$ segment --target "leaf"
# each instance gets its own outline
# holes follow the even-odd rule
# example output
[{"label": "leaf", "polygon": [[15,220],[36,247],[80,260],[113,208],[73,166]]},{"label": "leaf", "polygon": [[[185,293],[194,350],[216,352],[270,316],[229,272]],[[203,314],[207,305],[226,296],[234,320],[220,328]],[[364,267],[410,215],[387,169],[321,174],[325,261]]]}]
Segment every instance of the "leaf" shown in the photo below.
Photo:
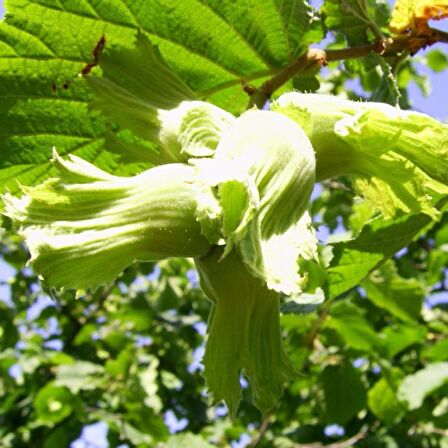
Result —
[{"label": "leaf", "polygon": [[359,6],[355,0],[342,1],[338,0],[326,0],[323,6],[322,10],[325,14],[325,24],[329,30],[342,32],[350,44],[366,42],[367,38],[366,32],[367,28],[366,24],[358,17],[361,13]]},{"label": "leaf", "polygon": [[151,409],[156,413],[160,412],[162,408],[162,403],[160,398],[158,394],[158,388],[157,379],[158,373],[159,361],[156,357],[151,357],[149,365],[142,371],[138,375],[140,383],[146,395],[144,402],[147,407]]},{"label": "leaf", "polygon": [[320,84],[319,80],[317,76],[319,70],[315,69],[312,73],[302,73],[299,75],[294,77],[292,81],[294,90],[305,92],[315,92],[320,88]]},{"label": "leaf", "polygon": [[354,236],[358,235],[364,226],[374,215],[374,211],[370,204],[366,201],[362,200],[359,200],[353,204],[352,209],[352,213],[349,217],[349,226],[351,231]]},{"label": "leaf", "polygon": [[381,347],[382,342],[373,328],[363,315],[358,307],[347,301],[342,301],[334,303],[330,310],[330,315],[325,322],[324,327],[335,329],[341,335],[347,346],[359,350],[369,352],[373,352]]},{"label": "leaf", "polygon": [[390,25],[389,26],[392,31],[398,34],[402,33],[411,32],[418,34],[425,34],[428,30],[428,22],[431,20],[439,20],[448,17],[448,0],[397,0],[392,13]]},{"label": "leaf", "polygon": [[448,57],[446,53],[437,49],[429,51],[426,55],[426,62],[429,68],[435,72],[441,72],[448,68]]},{"label": "leaf", "polygon": [[434,362],[439,361],[448,361],[448,337],[447,339],[443,339],[436,343],[430,347],[423,351],[422,356],[430,361]]},{"label": "leaf", "polygon": [[374,385],[368,392],[368,407],[376,416],[388,425],[394,424],[400,420],[404,413],[404,409],[397,399],[396,394],[397,387],[404,375],[399,369],[393,369],[392,371],[387,373],[387,377],[382,378],[374,384]]},{"label": "leaf", "polygon": [[208,442],[198,435],[190,433],[182,433],[184,434],[174,435],[169,438],[166,445],[166,448],[182,448],[186,447],[197,448],[211,448],[216,445],[209,444]]},{"label": "leaf", "polygon": [[395,106],[399,107],[399,102],[401,95],[398,84],[395,74],[392,69],[388,62],[378,55],[374,55],[374,58],[381,69],[382,76],[380,84],[376,88],[373,94],[370,99],[370,101],[379,102],[383,102]]},{"label": "leaf", "polygon": [[171,372],[166,370],[162,370],[161,373],[161,381],[164,387],[168,389],[180,390],[182,386],[182,382],[176,375]]},{"label": "leaf", "polygon": [[338,243],[333,246],[333,257],[328,270],[328,276],[329,282],[328,289],[330,297],[335,297],[354,287],[384,260],[391,257],[394,253],[407,245],[431,222],[431,218],[425,214],[403,216],[393,220],[386,220],[378,218],[365,226],[357,238],[351,241]]},{"label": "leaf", "polygon": [[320,378],[324,389],[325,397],[326,421],[329,423],[337,423],[342,425],[346,423],[356,414],[363,409],[366,403],[366,393],[358,371],[349,362],[345,361],[342,364],[326,366],[322,372]]},{"label": "leaf", "polygon": [[404,379],[399,388],[398,393],[399,400],[406,402],[409,410],[417,409],[422,405],[425,398],[429,395],[448,382],[448,362],[440,362],[436,363],[428,364],[425,368],[418,371],[415,374],[409,375]]},{"label": "leaf", "polygon": [[0,349],[1,351],[5,350],[10,347],[13,348],[19,340],[19,333],[14,323],[14,316],[12,310],[4,303],[0,302]]},{"label": "leaf", "polygon": [[396,266],[392,261],[388,261],[370,275],[362,284],[367,294],[367,298],[377,306],[384,309],[405,322],[415,322],[420,318],[421,310],[425,294],[425,290],[421,282],[415,278],[407,279],[403,278],[398,275]]},{"label": "leaf", "polygon": [[116,418],[110,417],[108,416],[103,419],[108,422],[109,426],[118,432],[126,434],[126,439],[130,442],[136,446],[154,446],[154,439],[152,435],[144,433],[138,429],[134,426],[126,422],[122,422],[121,420]]},{"label": "leaf", "polygon": [[370,24],[375,23],[379,26],[384,26],[389,15],[389,7],[386,1],[366,1],[360,2],[356,0],[326,0],[321,10],[325,13],[325,23],[328,29],[342,33],[346,38],[348,43],[353,46],[360,45],[369,41],[368,31],[370,26],[375,26]]},{"label": "leaf", "polygon": [[42,448],[57,448],[65,446],[69,446],[73,440],[76,440],[81,432],[83,426],[80,422],[73,419],[68,419],[62,424],[52,430],[43,443]]},{"label": "leaf", "polygon": [[321,288],[317,288],[314,293],[303,293],[298,296],[293,298],[293,300],[287,300],[281,304],[281,309],[282,313],[287,314],[307,314],[312,312],[319,308],[325,300],[325,296]]},{"label": "leaf", "polygon": [[35,0],[9,0],[7,14],[0,24],[0,132],[2,149],[0,159],[0,185],[17,192],[17,181],[26,185],[38,183],[51,175],[50,156],[52,147],[56,146],[61,155],[71,153],[95,163],[98,167],[115,174],[134,174],[139,167],[129,164],[121,165],[117,164],[117,156],[105,151],[104,142],[105,125],[102,119],[88,110],[90,96],[84,79],[77,76],[86,64],[94,62],[92,52],[102,35],[106,40],[106,48],[120,47],[131,48],[138,29],[157,46],[166,62],[188,86],[200,96],[234,112],[243,110],[249,100],[240,85],[261,79],[287,65],[291,59],[304,51],[310,42],[319,41],[322,36],[320,20],[305,0],[265,2],[254,0],[233,2],[189,0],[176,3],[174,8],[170,2],[150,0],[143,3],[127,0],[106,3],[99,0],[78,0],[64,3]]},{"label": "leaf", "polygon": [[70,415],[73,409],[73,395],[64,387],[59,387],[54,384],[54,382],[50,382],[40,389],[35,398],[34,405],[39,419],[46,424],[54,424],[59,422]]},{"label": "leaf", "polygon": [[77,394],[82,390],[91,390],[96,388],[105,381],[100,375],[103,374],[104,368],[100,365],[85,361],[76,361],[76,362],[59,366],[57,372],[54,384],[58,386],[66,386],[73,394]]},{"label": "leaf", "polygon": [[424,344],[426,333],[425,327],[405,325],[400,325],[388,326],[381,333],[383,340],[384,348],[387,358],[392,358],[405,349],[415,344]]}]

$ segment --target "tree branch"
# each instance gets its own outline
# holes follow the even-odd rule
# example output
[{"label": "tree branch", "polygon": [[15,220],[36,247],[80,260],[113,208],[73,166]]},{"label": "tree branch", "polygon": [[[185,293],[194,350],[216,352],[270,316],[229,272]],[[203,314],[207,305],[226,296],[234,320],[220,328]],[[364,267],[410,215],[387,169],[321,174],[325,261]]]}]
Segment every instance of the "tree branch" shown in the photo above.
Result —
[{"label": "tree branch", "polygon": [[319,316],[314,322],[309,332],[306,337],[306,341],[305,344],[307,348],[311,351],[313,350],[315,340],[321,328],[325,322],[328,316],[329,312],[329,307],[333,300],[327,300],[320,309]]},{"label": "tree branch", "polygon": [[361,440],[366,437],[367,433],[367,428],[365,428],[348,439],[341,441],[336,442],[326,445],[321,443],[299,444],[294,444],[294,448],[348,448],[354,445]]},{"label": "tree branch", "polygon": [[258,89],[252,86],[245,86],[244,90],[251,98],[249,107],[255,105],[260,108],[269,100],[273,93],[288,81],[300,73],[319,69],[325,66],[330,62],[339,61],[364,57],[374,53],[386,58],[398,55],[405,52],[412,55],[424,48],[432,45],[438,42],[448,43],[448,33],[440,30],[429,28],[428,32],[424,35],[402,35],[391,38],[379,39],[369,44],[357,47],[330,50],[332,49],[324,50],[311,48],[267,81]]},{"label": "tree branch", "polygon": [[264,418],[257,432],[251,440],[248,445],[248,447],[252,447],[250,448],[256,447],[263,437],[269,425],[271,419],[271,415],[269,414],[264,417]]}]

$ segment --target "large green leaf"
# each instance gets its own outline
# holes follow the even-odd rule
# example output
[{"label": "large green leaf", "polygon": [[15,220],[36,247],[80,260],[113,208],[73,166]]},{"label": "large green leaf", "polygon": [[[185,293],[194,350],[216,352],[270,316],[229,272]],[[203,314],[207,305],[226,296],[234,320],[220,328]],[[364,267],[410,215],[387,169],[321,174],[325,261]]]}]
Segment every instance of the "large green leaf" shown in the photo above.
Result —
[{"label": "large green leaf", "polygon": [[406,325],[401,324],[399,325],[388,325],[381,333],[381,335],[384,339],[384,353],[387,358],[392,358],[402,351],[414,344],[421,344],[425,341],[426,332],[424,326]]},{"label": "large green leaf", "polygon": [[77,362],[62,365],[58,369],[54,384],[57,386],[64,386],[74,394],[78,394],[82,390],[92,390],[99,386],[101,382],[100,376],[104,370],[102,366],[90,362],[82,361],[75,361]]},{"label": "large green leaf", "polygon": [[423,403],[424,399],[448,382],[448,362],[440,362],[436,363],[428,364],[425,368],[420,370],[413,374],[407,376],[400,385],[398,392],[399,399],[407,403],[408,409],[412,410],[420,407]]},{"label": "large green leaf", "polygon": [[431,361],[444,361],[448,360],[448,339],[443,339],[435,344],[424,350],[423,355],[425,358]]},{"label": "large green leaf", "polygon": [[51,0],[10,0],[6,3],[7,15],[0,25],[0,133],[1,139],[0,182],[15,192],[16,180],[25,184],[34,184],[49,176],[51,147],[56,146],[60,154],[73,153],[108,171],[131,175],[139,168],[134,165],[119,165],[115,156],[104,150],[104,139],[105,126],[101,118],[90,113],[87,106],[89,95],[85,80],[77,76],[87,63],[92,63],[95,58],[92,54],[101,37],[105,35],[106,47],[132,47],[137,30],[141,30],[159,49],[168,64],[198,95],[234,112],[243,111],[248,99],[242,88],[243,84],[264,79],[288,64],[290,60],[302,52],[310,42],[319,41],[322,36],[320,20],[305,0],[262,2],[255,0],[221,1],[213,0],[189,0],[181,2],[166,0],[117,0],[109,2],[98,0],[76,0],[55,2]]},{"label": "large green leaf", "polygon": [[65,387],[58,387],[52,382],[48,382],[45,386],[40,389],[34,400],[34,406],[37,413],[38,417],[42,422],[50,424],[53,423],[57,423],[66,418],[73,411],[74,397]]},{"label": "large green leaf", "polygon": [[350,45],[359,45],[368,42],[369,38],[368,31],[387,24],[389,16],[389,6],[387,2],[383,0],[326,0],[323,7],[323,11],[325,14],[325,23],[328,28],[333,31],[340,32],[344,35]]},{"label": "large green leaf", "polygon": [[360,308],[345,300],[336,302],[331,306],[329,317],[325,320],[324,328],[331,328],[337,331],[344,341],[347,346],[357,350],[368,352],[373,352],[381,349],[382,341],[369,322],[362,314]]},{"label": "large green leaf", "polygon": [[403,373],[398,369],[394,369],[388,373],[388,377],[384,377],[375,383],[368,393],[368,408],[380,419],[389,425],[398,421],[402,418],[404,411],[404,406],[399,403],[396,397],[396,393],[397,383],[403,379]]},{"label": "large green leaf", "polygon": [[345,424],[358,412],[364,408],[366,401],[366,393],[359,374],[350,363],[346,362],[338,365],[327,365],[321,374],[321,379],[325,395],[326,420],[330,423],[334,423]]},{"label": "large green leaf", "polygon": [[394,263],[390,261],[383,265],[370,276],[367,280],[362,283],[362,287],[366,290],[368,299],[372,301],[375,305],[388,311],[395,316],[404,321],[412,322],[418,320],[420,316],[423,301],[425,294],[425,290],[421,282],[417,278],[406,279],[398,275],[396,267]]},{"label": "large green leaf", "polygon": [[357,238],[351,241],[334,244],[333,257],[328,272],[329,285],[328,290],[330,297],[335,297],[345,292],[355,286],[383,261],[408,244],[431,222],[431,218],[425,214],[418,214],[414,215],[408,215],[392,220],[385,220],[378,218],[365,226]]}]

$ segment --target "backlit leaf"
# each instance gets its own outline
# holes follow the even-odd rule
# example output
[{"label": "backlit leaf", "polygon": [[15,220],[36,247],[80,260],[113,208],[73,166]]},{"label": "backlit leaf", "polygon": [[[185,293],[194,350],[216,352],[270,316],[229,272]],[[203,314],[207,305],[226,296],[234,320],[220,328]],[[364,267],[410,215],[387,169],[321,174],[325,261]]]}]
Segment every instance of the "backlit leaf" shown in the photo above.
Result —
[{"label": "backlit leaf", "polygon": [[419,214],[406,216],[393,220],[376,219],[364,227],[359,236],[353,240],[335,244],[333,252],[334,256],[328,269],[330,297],[335,297],[355,286],[385,259],[390,257],[401,248],[407,245],[431,222],[431,218],[425,214]]},{"label": "backlit leaf", "polygon": [[408,409],[412,410],[418,408],[422,405],[425,398],[443,385],[448,382],[448,362],[440,362],[438,363],[428,364],[425,368],[418,371],[414,374],[409,375],[404,379],[399,388],[398,395],[401,401],[407,402]]},{"label": "backlit leaf", "polygon": [[345,424],[358,412],[365,406],[366,400],[366,393],[359,374],[350,363],[344,362],[343,364],[326,366],[321,375],[325,396],[326,419],[328,423],[332,423]]},{"label": "backlit leaf", "polygon": [[117,156],[105,150],[104,136],[107,129],[102,119],[89,111],[88,104],[90,97],[85,80],[77,76],[85,65],[94,61],[93,52],[101,37],[105,37],[106,47],[132,47],[138,29],[157,46],[166,62],[200,98],[205,98],[231,111],[240,112],[247,106],[248,98],[241,85],[248,83],[255,83],[288,64],[290,60],[305,50],[308,44],[322,39],[322,30],[318,15],[305,0],[265,2],[254,0],[233,2],[190,0],[176,3],[174,8],[171,2],[154,0],[144,1],[125,0],[112,3],[99,0],[75,0],[68,2],[59,2],[36,0],[10,0],[7,5],[8,13],[0,25],[0,133],[1,145],[0,168],[0,185],[17,192],[17,180],[23,184],[37,184],[53,173],[49,163],[52,147],[56,146],[61,155],[72,153],[94,163],[99,167],[115,174],[133,174],[140,168],[132,164],[117,164]]},{"label": "backlit leaf", "polygon": [[390,24],[390,28],[394,33],[415,32],[418,34],[422,34],[428,30],[428,22],[431,20],[439,20],[448,17],[448,0],[397,0],[393,10]]}]

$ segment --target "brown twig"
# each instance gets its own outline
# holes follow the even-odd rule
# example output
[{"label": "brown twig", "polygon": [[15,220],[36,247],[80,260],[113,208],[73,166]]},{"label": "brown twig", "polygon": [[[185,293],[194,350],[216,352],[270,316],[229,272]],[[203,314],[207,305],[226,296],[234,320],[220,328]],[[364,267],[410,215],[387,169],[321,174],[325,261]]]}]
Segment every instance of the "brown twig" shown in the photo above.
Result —
[{"label": "brown twig", "polygon": [[293,444],[294,448],[348,448],[354,445],[361,440],[366,437],[367,433],[367,429],[365,428],[348,439],[341,441],[336,442],[326,445],[321,443],[299,444]]},{"label": "brown twig", "polygon": [[306,337],[306,346],[309,350],[313,350],[315,340],[322,326],[325,322],[328,316],[329,312],[329,307],[332,301],[328,299],[323,305],[320,310],[319,317],[314,321],[310,330]]},{"label": "brown twig", "polygon": [[268,80],[258,89],[252,86],[244,90],[251,98],[249,106],[256,105],[261,108],[267,100],[269,100],[273,93],[288,81],[300,73],[319,69],[330,62],[339,61],[364,57],[370,54],[377,54],[386,58],[396,56],[403,53],[415,54],[420,50],[436,43],[437,42],[448,43],[448,33],[440,30],[429,28],[424,35],[418,35],[406,34],[397,36],[390,38],[379,39],[369,44],[361,46],[349,48],[324,50],[311,48],[291,63]]},{"label": "brown twig", "polygon": [[252,447],[250,448],[256,447],[263,437],[270,423],[270,422],[272,415],[268,414],[264,418],[257,432],[251,440],[248,445],[248,447]]},{"label": "brown twig", "polygon": [[431,428],[433,429],[426,431],[435,434],[440,435],[444,437],[448,437],[448,430],[444,429],[435,428]]}]

